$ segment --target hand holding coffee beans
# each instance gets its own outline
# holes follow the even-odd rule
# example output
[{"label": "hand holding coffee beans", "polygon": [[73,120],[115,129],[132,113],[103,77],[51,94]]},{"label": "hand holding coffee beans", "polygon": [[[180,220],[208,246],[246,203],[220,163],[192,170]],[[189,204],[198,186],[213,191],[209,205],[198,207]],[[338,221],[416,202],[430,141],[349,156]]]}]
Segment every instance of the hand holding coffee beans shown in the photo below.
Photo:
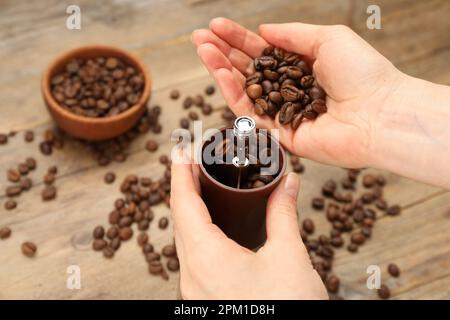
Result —
[{"label": "hand holding coffee beans", "polygon": [[285,125],[290,124],[293,129],[297,129],[303,119],[313,120],[323,113],[327,112],[327,107],[325,103],[326,95],[322,88],[318,85],[308,65],[298,54],[286,52],[282,49],[269,46],[263,50],[262,56],[254,59],[255,72],[247,77],[246,82],[246,92],[249,97],[254,103],[255,113],[260,116],[268,115],[274,119],[277,113],[279,116],[278,120],[280,124]]}]

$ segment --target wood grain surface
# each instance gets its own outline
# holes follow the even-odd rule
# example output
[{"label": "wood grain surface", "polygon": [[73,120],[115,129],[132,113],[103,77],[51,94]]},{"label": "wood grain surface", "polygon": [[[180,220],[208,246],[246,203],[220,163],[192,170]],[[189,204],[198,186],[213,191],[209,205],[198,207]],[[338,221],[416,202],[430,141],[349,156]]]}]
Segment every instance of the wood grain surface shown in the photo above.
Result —
[{"label": "wood grain surface", "polygon": [[[107,260],[100,254],[91,250],[91,232],[96,225],[104,224],[116,198],[120,196],[119,185],[122,178],[131,173],[158,178],[164,171],[157,158],[171,150],[170,134],[186,111],[181,108],[182,97],[203,92],[205,86],[213,82],[200,62],[190,41],[190,34],[194,29],[207,26],[210,19],[216,16],[227,16],[254,30],[262,23],[298,21],[322,24],[345,24],[350,26],[405,73],[435,82],[450,85],[450,2],[445,0],[415,1],[410,0],[388,1],[325,0],[311,1],[287,0],[246,0],[98,1],[78,0],[82,15],[82,30],[67,30],[65,25],[67,1],[47,0],[33,2],[8,0],[0,2],[0,133],[18,131],[7,145],[0,146],[0,227],[7,226],[12,229],[11,238],[0,241],[0,299],[174,299],[178,298],[178,275],[171,272],[169,282],[148,274],[146,263],[134,238],[123,245],[112,260]],[[154,84],[150,105],[161,104],[163,132],[157,136],[150,133],[136,138],[129,149],[127,162],[100,167],[87,149],[72,140],[48,158],[37,151],[43,132],[53,124],[43,104],[39,88],[42,72],[54,57],[64,51],[87,43],[104,43],[127,49],[139,56],[152,72]],[[372,238],[355,254],[338,249],[333,271],[342,278],[340,294],[347,299],[376,299],[376,293],[366,288],[366,267],[372,264],[379,265],[383,271],[383,280],[391,287],[393,299],[450,299],[450,192],[384,172],[387,179],[385,194],[388,202],[402,205],[403,211],[400,217],[382,217],[375,227]],[[309,217],[315,220],[318,232],[328,232],[329,226],[323,215],[310,209],[311,198],[320,193],[321,185],[329,178],[340,180],[346,173],[342,169],[304,160],[306,169],[302,177],[302,188],[298,206],[301,219]],[[37,157],[38,167],[31,175],[34,187],[18,199],[18,208],[7,212],[2,205],[5,201],[6,170],[29,156]],[[41,202],[42,176],[50,165],[58,165],[59,173],[56,182],[58,196],[55,201]],[[213,115],[202,118],[205,127],[221,127],[224,123],[220,115],[225,103],[217,91],[213,96],[207,98],[214,106]],[[382,15],[382,30],[366,29],[366,9],[369,4],[379,4]],[[171,228],[161,232],[153,222],[149,231],[152,244],[159,248],[173,241]],[[68,265],[78,265],[81,269],[82,290],[69,290],[66,286]],[[20,244],[28,239],[38,245],[37,256],[29,260],[20,253]],[[385,269],[390,262],[398,264],[402,272],[399,278],[390,278]],[[160,145],[156,153],[148,153],[143,146],[150,137],[156,139]],[[102,180],[107,170],[117,172],[115,184],[107,185]],[[23,141],[24,130],[34,130],[36,140],[28,144]],[[155,208],[156,217],[169,216],[169,211],[164,204]],[[170,100],[169,91],[178,88],[182,95],[180,100]]]}]

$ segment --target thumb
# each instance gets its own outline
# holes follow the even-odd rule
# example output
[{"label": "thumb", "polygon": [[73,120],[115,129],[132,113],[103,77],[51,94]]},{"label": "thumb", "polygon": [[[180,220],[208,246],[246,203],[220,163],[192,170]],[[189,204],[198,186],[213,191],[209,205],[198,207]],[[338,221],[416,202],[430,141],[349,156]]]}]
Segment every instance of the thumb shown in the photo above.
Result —
[{"label": "thumb", "polygon": [[271,195],[268,201],[266,223],[267,237],[268,241],[274,240],[301,241],[297,215],[296,204],[300,183],[298,175],[291,172],[283,178],[280,184]]}]

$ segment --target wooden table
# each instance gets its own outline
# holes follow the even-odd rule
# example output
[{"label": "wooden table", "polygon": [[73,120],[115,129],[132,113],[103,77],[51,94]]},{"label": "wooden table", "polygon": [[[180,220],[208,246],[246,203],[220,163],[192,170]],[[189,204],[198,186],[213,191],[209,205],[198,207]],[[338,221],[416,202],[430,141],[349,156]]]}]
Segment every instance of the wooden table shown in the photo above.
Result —
[{"label": "wooden table", "polygon": [[[0,241],[0,298],[55,299],[176,299],[178,289],[178,276],[172,274],[168,282],[148,274],[145,261],[134,239],[123,246],[111,261],[90,249],[91,233],[94,226],[106,223],[108,214],[118,196],[120,180],[130,172],[159,178],[163,170],[157,159],[170,151],[169,135],[183,113],[180,100],[169,100],[170,89],[178,88],[184,96],[200,93],[212,80],[198,59],[190,40],[191,30],[206,26],[213,16],[227,16],[252,29],[262,22],[300,21],[325,24],[348,24],[403,71],[415,76],[450,86],[450,20],[450,2],[445,0],[415,1],[376,1],[382,11],[382,30],[367,30],[366,25],[366,9],[370,1],[231,0],[227,1],[77,1],[82,11],[82,30],[65,29],[65,10],[69,2],[52,0],[33,2],[8,0],[0,3],[0,99],[1,103],[0,132],[19,131],[8,144],[0,147],[0,226],[9,226],[13,232],[9,239]],[[163,108],[161,122],[164,128],[162,134],[141,136],[133,142],[126,162],[99,168],[90,153],[72,142],[48,158],[37,151],[45,129],[53,126],[40,95],[40,75],[51,59],[63,51],[86,43],[107,43],[127,49],[141,57],[152,71],[154,82],[151,104],[160,104]],[[450,298],[450,192],[386,173],[388,183],[385,189],[387,202],[400,204],[404,210],[399,218],[383,217],[376,225],[372,239],[355,254],[338,249],[333,271],[342,278],[340,294],[349,299],[376,298],[376,293],[366,288],[366,267],[371,264],[379,265],[383,271],[383,280],[391,287],[393,299],[415,299]],[[344,170],[304,160],[306,170],[302,177],[302,189],[298,207],[302,218],[311,217],[322,232],[329,232],[323,214],[313,212],[310,206],[311,197],[319,193],[322,183],[329,178],[339,179],[345,175]],[[35,183],[32,189],[20,197],[18,208],[10,212],[4,209],[6,178],[4,172],[29,156],[36,156],[39,167],[31,175]],[[57,200],[46,203],[41,202],[42,175],[53,163],[59,166]],[[224,103],[219,93],[207,98],[216,108],[212,116],[203,118],[206,127],[221,127],[223,122],[219,115]],[[78,265],[81,269],[82,290],[70,290],[66,288],[68,265]],[[158,249],[172,240],[172,231],[161,231],[153,224],[150,229],[151,240]],[[26,240],[34,241],[39,247],[37,256],[31,260],[20,253],[20,244]],[[396,262],[402,270],[401,278],[387,278],[386,267],[389,262]],[[144,149],[145,140],[152,136],[161,144],[158,152],[151,154]],[[113,185],[103,184],[103,175],[111,169],[119,176]],[[23,131],[28,129],[37,133],[33,144],[23,142]],[[169,211],[163,204],[155,208],[156,217],[169,216]]]}]

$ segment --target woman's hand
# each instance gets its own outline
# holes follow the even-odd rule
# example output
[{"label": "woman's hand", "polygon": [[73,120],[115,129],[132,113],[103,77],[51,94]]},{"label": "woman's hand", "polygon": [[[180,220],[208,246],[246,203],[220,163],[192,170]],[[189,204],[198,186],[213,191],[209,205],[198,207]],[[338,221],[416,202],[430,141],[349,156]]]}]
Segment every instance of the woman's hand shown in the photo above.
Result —
[{"label": "woman's hand", "polygon": [[[218,84],[226,101],[237,116],[248,115],[254,117],[260,127],[280,129],[280,137],[282,144],[294,154],[318,161],[345,167],[356,167],[367,166],[370,162],[373,138],[376,134],[378,117],[390,100],[390,96],[395,93],[398,82],[403,75],[386,59],[349,28],[342,26],[323,26],[294,23],[261,25],[258,35],[225,18],[216,18],[211,21],[209,30],[204,29],[193,31],[192,40],[197,47],[198,54]],[[295,132],[289,125],[279,125],[278,117],[274,120],[267,116],[260,117],[255,114],[253,104],[244,91],[245,78],[254,71],[252,60],[261,55],[262,51],[269,44],[301,55],[311,64],[318,83],[326,90],[328,111],[313,121],[304,121]]]},{"label": "woman's hand", "polygon": [[296,211],[296,202],[299,185],[299,178],[294,172],[287,175],[270,197],[268,204],[266,225],[268,238],[264,246],[255,253],[239,245],[228,237],[212,222],[208,211],[199,194],[198,167],[194,164],[181,151],[172,160],[171,210],[174,223],[175,238],[177,251],[180,262],[180,280],[181,292],[184,299],[328,299],[327,293],[319,276],[312,266],[307,252],[300,237]]}]

